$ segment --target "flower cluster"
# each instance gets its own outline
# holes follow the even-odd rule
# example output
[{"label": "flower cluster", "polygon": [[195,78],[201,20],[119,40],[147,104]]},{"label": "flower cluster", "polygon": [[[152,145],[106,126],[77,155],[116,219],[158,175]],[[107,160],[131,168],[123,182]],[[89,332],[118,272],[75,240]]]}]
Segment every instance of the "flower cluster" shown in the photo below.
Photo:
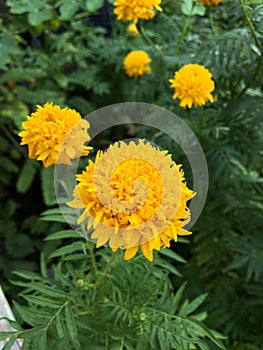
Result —
[{"label": "flower cluster", "polygon": [[89,126],[89,122],[81,118],[80,114],[73,109],[65,108],[61,108],[58,106],[51,103],[46,103],[43,107],[38,105],[37,107],[37,111],[28,116],[26,121],[21,124],[24,130],[19,133],[19,135],[22,139],[21,145],[28,144],[28,150],[29,158],[34,158],[43,162],[44,166],[48,167],[56,163],[71,165],[71,159],[80,157],[82,155],[88,155],[90,147],[85,146],[85,143],[89,141],[90,139],[88,132]]},{"label": "flower cluster", "polygon": [[[192,108],[192,106],[201,106],[208,102],[214,102],[214,98],[211,94],[215,87],[214,81],[212,80],[212,76],[208,69],[203,66],[196,64],[189,64],[184,66],[178,71],[174,72],[174,78],[169,80],[171,84],[171,87],[175,89],[173,97],[174,99],[179,98],[181,107],[186,108],[184,107]],[[114,12],[118,15],[118,19],[123,20],[129,20],[134,22],[128,26],[128,33],[132,36],[138,36],[139,32],[136,25],[139,19],[150,19],[154,16],[153,7],[160,10],[159,6],[162,1],[149,1],[133,0],[129,1],[123,0],[117,0],[114,2],[115,8]],[[125,71],[128,76],[137,78],[151,72],[150,64],[152,60],[146,52],[141,50],[134,51],[131,51],[124,59],[123,63]],[[221,0],[199,0],[208,6],[212,4],[218,4]]]},{"label": "flower cluster", "polygon": [[[104,152],[99,151],[94,162],[90,160],[85,170],[76,176],[78,183],[74,189],[73,200],[67,203],[69,207],[83,209],[78,219],[79,225],[87,220],[87,229],[93,228],[90,238],[96,240],[97,247],[108,244],[113,251],[120,249],[125,250],[124,259],[131,259],[137,254],[139,247],[143,254],[149,261],[153,261],[153,251],[169,247],[171,240],[177,241],[177,236],[192,234],[183,228],[190,221],[190,213],[186,202],[194,197],[194,193],[186,186],[183,172],[166,151],[159,150],[143,140],[128,143],[118,142],[111,146]],[[55,164],[71,164],[71,160],[82,155],[88,155],[90,147],[84,146],[90,139],[88,132],[89,124],[86,120],[82,119],[79,113],[72,109],[60,107],[51,103],[47,103],[43,106],[37,106],[37,111],[31,114],[22,125],[24,130],[19,134],[22,138],[21,144],[28,144],[29,157],[42,161],[45,167]],[[186,64],[174,73],[174,78],[169,80],[174,91],[173,99],[179,98],[181,107],[202,106],[208,101],[215,102],[211,94],[215,87],[211,72],[200,64]],[[120,20],[132,21],[127,30],[131,36],[138,36],[139,32],[136,24],[140,19],[147,20],[154,18],[156,10],[161,11],[161,0],[116,0],[114,12]],[[150,64],[152,60],[146,52],[141,50],[129,52],[123,62],[127,76],[137,78],[151,72]],[[199,0],[206,5],[218,4],[220,0]]]}]

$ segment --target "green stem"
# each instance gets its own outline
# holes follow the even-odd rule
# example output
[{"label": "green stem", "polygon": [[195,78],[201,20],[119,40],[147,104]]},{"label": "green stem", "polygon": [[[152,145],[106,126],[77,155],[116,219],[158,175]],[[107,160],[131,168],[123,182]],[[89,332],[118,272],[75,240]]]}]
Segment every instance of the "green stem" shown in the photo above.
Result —
[{"label": "green stem", "polygon": [[191,26],[191,18],[187,17],[184,22],[181,35],[180,36],[178,39],[176,51],[176,55],[177,54],[180,52],[180,48],[183,41],[188,33],[189,30]]},{"label": "green stem", "polygon": [[116,262],[117,258],[117,253],[113,253],[113,251],[111,257],[109,261],[106,265],[105,268],[101,274],[101,275],[98,279],[97,283],[98,285],[102,284],[102,283],[105,279],[107,276],[109,271],[112,266]]},{"label": "green stem", "polygon": [[240,5],[247,22],[251,32],[251,34],[255,42],[256,46],[260,49],[260,43],[258,39],[256,34],[255,29],[251,20],[248,14],[247,9],[245,4],[245,0],[239,0]]},{"label": "green stem", "polygon": [[92,244],[89,242],[88,241],[85,245],[85,247],[87,247],[91,260],[93,269],[94,269],[95,276],[95,280],[96,280],[96,276],[97,276],[99,271],[98,270],[96,259],[95,260],[94,247],[90,245]]},{"label": "green stem", "polygon": [[214,13],[209,7],[209,19],[211,28],[214,35],[215,36],[219,35],[218,34],[218,32],[216,28],[214,23],[213,14]]},{"label": "green stem", "polygon": [[17,141],[11,133],[5,126],[6,125],[1,124],[0,126],[2,130],[5,135],[10,141],[17,150],[22,154],[23,154],[24,157],[26,157],[25,153],[23,151],[22,147],[20,147]]},{"label": "green stem", "polygon": [[143,39],[154,48],[155,51],[162,56],[163,56],[163,53],[162,52],[152,40],[145,32],[143,27],[139,24],[138,27],[138,29]]}]

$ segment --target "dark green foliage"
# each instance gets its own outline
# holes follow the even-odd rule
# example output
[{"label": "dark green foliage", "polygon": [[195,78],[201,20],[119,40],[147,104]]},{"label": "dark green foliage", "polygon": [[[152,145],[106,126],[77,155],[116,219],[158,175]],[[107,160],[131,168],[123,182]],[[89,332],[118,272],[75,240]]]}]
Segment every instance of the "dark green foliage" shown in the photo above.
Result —
[{"label": "dark green foliage", "polygon": [[[155,263],[150,263],[142,257],[138,257],[132,261],[127,262],[123,261],[122,253],[115,254],[106,249],[94,250],[94,245],[90,242],[85,243],[79,240],[65,246],[52,253],[52,257],[62,257],[57,264],[52,264],[52,278],[31,273],[15,272],[20,280],[12,283],[25,289],[20,295],[27,301],[29,308],[15,303],[15,310],[25,323],[32,328],[26,330],[16,326],[16,336],[25,339],[23,349],[29,349],[37,347],[40,349],[55,348],[59,345],[69,349],[81,349],[88,345],[92,349],[131,349],[139,349],[143,347],[147,349],[190,349],[194,344],[196,349],[209,349],[210,342],[216,345],[218,349],[225,349],[221,341],[222,336],[206,327],[202,322],[207,316],[205,312],[197,312],[198,308],[206,298],[205,294],[198,297],[191,301],[186,300],[182,301],[185,284],[175,292],[169,279],[169,271],[173,269],[173,262],[184,261],[178,254],[168,253],[171,263],[156,254]],[[48,241],[76,236],[73,231],[62,231],[47,237]],[[74,251],[78,251],[78,260],[71,258]]]}]

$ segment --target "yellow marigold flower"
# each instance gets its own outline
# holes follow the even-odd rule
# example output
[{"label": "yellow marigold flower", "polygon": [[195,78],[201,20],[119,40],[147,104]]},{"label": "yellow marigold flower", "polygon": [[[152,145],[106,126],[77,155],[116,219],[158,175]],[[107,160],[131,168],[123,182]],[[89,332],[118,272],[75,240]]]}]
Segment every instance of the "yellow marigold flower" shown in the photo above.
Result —
[{"label": "yellow marigold flower", "polygon": [[86,120],[82,119],[80,114],[73,109],[65,108],[61,108],[58,106],[51,103],[46,103],[43,107],[39,105],[37,107],[37,111],[28,116],[26,121],[22,123],[23,131],[18,134],[22,139],[21,145],[28,145],[29,158],[34,158],[43,162],[44,166],[48,167],[55,163],[71,165],[71,159],[80,157],[82,155],[88,155],[90,147],[84,146],[90,139],[88,132],[89,124]]},{"label": "yellow marigold flower", "polygon": [[153,250],[169,247],[171,238],[177,242],[177,236],[192,234],[182,228],[190,219],[190,213],[186,205],[187,201],[193,197],[194,193],[188,189],[184,181],[184,175],[179,165],[174,162],[168,152],[160,150],[140,139],[138,143],[132,142],[127,144],[122,141],[111,146],[104,153],[98,152],[95,163],[90,160],[86,170],[77,175],[78,184],[74,191],[74,200],[68,203],[70,207],[84,209],[78,220],[79,224],[88,218],[87,229],[94,228],[91,238],[97,240],[97,248],[107,243],[112,250],[125,249],[124,259],[128,260],[135,256],[139,247],[144,255],[149,261],[153,261]]},{"label": "yellow marigold flower", "polygon": [[115,10],[114,8],[114,13],[118,16],[118,20],[128,21],[132,21],[136,24],[140,18],[141,19],[148,20],[154,18],[155,14],[154,9],[159,10],[157,11],[162,11],[162,9],[159,5],[161,4],[161,0],[117,0],[114,2]]},{"label": "yellow marigold flower", "polygon": [[220,0],[198,0],[199,2],[204,4],[205,6],[218,5],[220,2]]},{"label": "yellow marigold flower", "polygon": [[190,109],[193,105],[197,106],[204,105],[207,101],[214,102],[214,99],[211,93],[214,89],[214,81],[212,80],[212,76],[208,69],[200,65],[196,64],[189,64],[182,67],[179,71],[175,72],[174,79],[170,79],[171,87],[175,89],[173,97],[174,99],[179,98],[180,100],[180,106],[184,107],[188,106]]},{"label": "yellow marigold flower", "polygon": [[130,36],[132,37],[136,37],[140,35],[139,31],[135,23],[130,24],[127,28],[127,31]]},{"label": "yellow marigold flower", "polygon": [[148,55],[145,51],[131,51],[125,58],[123,62],[125,70],[128,76],[137,78],[141,76],[146,73],[150,73],[151,69],[149,65],[151,61],[150,57]]}]

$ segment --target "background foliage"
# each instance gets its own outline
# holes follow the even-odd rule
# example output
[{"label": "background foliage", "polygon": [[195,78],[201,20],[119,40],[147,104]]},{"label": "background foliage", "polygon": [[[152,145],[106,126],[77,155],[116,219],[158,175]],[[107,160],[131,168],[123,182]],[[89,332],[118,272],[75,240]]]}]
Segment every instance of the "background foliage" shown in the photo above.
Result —
[{"label": "background foliage", "polygon": [[[15,309],[19,324],[13,325],[25,339],[25,348],[45,349],[46,341],[53,348],[59,343],[66,349],[85,348],[85,344],[91,344],[88,349],[183,349],[211,349],[221,347],[220,336],[207,328],[215,329],[227,337],[224,341],[227,349],[240,350],[261,350],[263,342],[263,283],[262,197],[263,193],[262,158],[263,62],[262,58],[263,32],[263,6],[260,0],[222,1],[218,7],[205,8],[194,0],[163,0],[162,5],[164,12],[157,14],[154,20],[139,24],[140,36],[133,38],[127,33],[127,24],[118,22],[113,14],[112,1],[90,0],[75,1],[59,0],[8,0],[1,3],[0,42],[0,131],[0,199],[1,203],[0,222],[0,255],[1,283],[9,298],[16,298]],[[141,101],[163,106],[183,118],[196,134],[206,154],[210,177],[209,195],[203,213],[193,228],[193,236],[181,243],[174,245],[169,257],[156,254],[156,262],[150,265],[140,258],[124,264],[118,254],[109,266],[110,252],[102,249],[94,252],[89,243],[80,242],[67,228],[61,217],[46,215],[39,218],[39,214],[56,203],[53,187],[53,172],[26,158],[26,149],[20,147],[17,134],[26,115],[35,110],[35,105],[48,101],[77,109],[83,116],[103,106],[123,101]],[[213,105],[184,110],[171,98],[172,94],[168,81],[176,70],[186,63],[199,63],[209,68],[215,81],[217,101]],[[187,161],[175,145],[157,130],[120,127],[102,134],[94,143],[95,147],[105,147],[114,140],[134,135],[148,138],[173,152],[175,161],[183,164],[191,186],[191,176]],[[135,49],[143,49],[151,56],[153,73],[137,80],[128,78],[123,69],[123,59],[128,52]],[[149,280],[138,284],[138,276],[149,276]],[[188,282],[184,292],[184,301],[180,301],[184,281]],[[92,255],[98,265],[97,277]],[[34,336],[39,341],[34,345]]]}]

